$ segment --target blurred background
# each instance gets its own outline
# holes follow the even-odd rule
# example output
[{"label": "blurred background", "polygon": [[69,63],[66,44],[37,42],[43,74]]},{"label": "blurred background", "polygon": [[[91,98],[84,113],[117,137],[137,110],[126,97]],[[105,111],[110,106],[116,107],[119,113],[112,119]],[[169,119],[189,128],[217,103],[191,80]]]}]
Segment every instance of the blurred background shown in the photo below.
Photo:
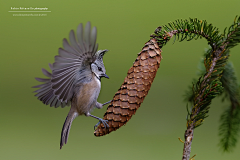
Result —
[{"label": "blurred background", "polygon": [[[221,1],[217,0],[203,0],[199,1],[187,0],[169,0],[165,1],[155,0],[144,1],[128,0],[115,1],[107,0],[79,0],[59,1],[39,0],[5,1],[1,0],[0,11],[0,42],[1,46],[0,61],[0,98],[1,102],[0,109],[0,159],[6,160],[11,159],[21,160],[84,159],[94,160],[98,159],[131,160],[136,159],[140,160],[171,159],[181,159],[182,155],[183,145],[178,139],[179,137],[184,140],[184,134],[186,127],[186,103],[182,101],[186,88],[191,84],[193,78],[197,78],[196,73],[198,64],[203,55],[204,49],[208,47],[205,39],[180,42],[176,41],[174,45],[170,42],[163,48],[161,65],[151,89],[140,108],[127,124],[111,134],[101,137],[95,137],[93,127],[98,122],[93,118],[82,116],[75,119],[72,126],[68,143],[60,150],[59,145],[62,126],[70,108],[50,108],[38,100],[34,95],[32,86],[40,84],[33,77],[44,77],[40,68],[49,68],[48,63],[54,63],[54,56],[58,54],[58,48],[62,46],[62,39],[67,38],[71,29],[76,30],[79,23],[85,23],[90,20],[93,26],[97,26],[99,49],[108,49],[109,51],[103,58],[109,79],[102,79],[102,89],[98,101],[102,103],[111,100],[115,93],[123,82],[128,70],[132,65],[145,42],[149,40],[149,36],[159,26],[175,20],[193,18],[204,19],[216,26],[222,31],[227,27],[231,25],[236,15],[240,15],[239,9],[240,1],[236,0]],[[197,154],[196,159],[212,160],[239,159],[240,155],[240,140],[232,153],[222,153],[218,145],[220,139],[218,135],[219,119],[221,114],[229,104],[221,102],[221,98],[216,98],[212,103],[209,115],[202,126],[195,130],[191,155]],[[47,7],[49,12],[44,16],[15,16],[10,12],[12,7]],[[230,60],[234,65],[238,78],[240,78],[240,51],[240,45],[232,49]],[[102,118],[107,106],[101,110],[95,109],[93,114]]]}]

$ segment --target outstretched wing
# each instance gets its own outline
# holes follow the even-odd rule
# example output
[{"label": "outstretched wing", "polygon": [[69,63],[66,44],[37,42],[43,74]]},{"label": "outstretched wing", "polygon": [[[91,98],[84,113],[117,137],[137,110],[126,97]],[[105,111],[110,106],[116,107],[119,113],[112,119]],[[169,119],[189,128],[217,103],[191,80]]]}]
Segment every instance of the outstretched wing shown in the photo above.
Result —
[{"label": "outstretched wing", "polygon": [[36,78],[39,82],[44,82],[43,84],[33,87],[36,88],[41,88],[34,92],[37,92],[36,96],[45,104],[49,104],[56,107],[62,105],[62,107],[66,106],[70,102],[73,95],[74,88],[74,84],[83,82],[91,73],[90,64],[95,61],[96,57],[95,56],[98,46],[96,42],[97,31],[95,26],[91,31],[91,25],[89,21],[83,30],[83,25],[81,24],[78,25],[76,36],[73,30],[70,31],[69,37],[70,45],[66,39],[63,39],[63,48],[59,48],[59,55],[55,56],[55,61],[52,67],[52,74],[48,72],[44,69],[42,70],[45,75],[49,77],[49,79]]},{"label": "outstretched wing", "polygon": [[[49,105],[50,103],[50,107],[55,106],[56,108],[60,106],[61,104],[61,107],[66,107],[64,106],[71,104],[69,103],[61,102],[58,98],[54,93],[54,91],[51,87],[51,82],[52,74],[43,68],[42,67],[42,71],[44,75],[48,77],[49,78],[43,79],[45,78],[36,78],[36,80],[40,82],[44,82],[45,83],[32,87],[35,88],[41,88],[35,91],[34,92],[38,93],[34,96],[37,96],[39,100],[43,102],[44,104]],[[49,64],[50,69],[52,70],[52,64]]]},{"label": "outstretched wing", "polygon": [[59,51],[59,55],[55,57],[55,63],[53,63],[53,75],[51,80],[52,86],[54,93],[58,98],[61,102],[67,102],[73,97],[74,84],[80,80],[78,79],[86,79],[87,75],[91,75],[90,65],[95,59],[95,53],[97,50],[98,46],[96,42],[97,31],[95,26],[91,31],[91,25],[89,21],[86,25],[84,31],[81,23],[77,29],[77,40],[75,34],[73,30],[71,30],[69,35],[70,45],[66,39],[63,39],[63,45],[64,49],[60,48]]}]

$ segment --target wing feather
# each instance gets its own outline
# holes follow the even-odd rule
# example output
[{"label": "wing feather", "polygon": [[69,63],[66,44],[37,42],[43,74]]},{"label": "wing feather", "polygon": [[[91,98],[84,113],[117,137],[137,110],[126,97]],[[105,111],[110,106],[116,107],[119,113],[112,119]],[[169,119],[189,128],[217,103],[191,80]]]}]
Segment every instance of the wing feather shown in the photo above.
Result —
[{"label": "wing feather", "polygon": [[90,45],[91,43],[90,47],[90,51],[94,53],[94,54],[97,52],[93,52],[94,50],[94,48],[96,44],[96,40],[97,36],[96,38],[97,31],[96,27],[93,27],[91,34],[90,41]]},{"label": "wing feather", "polygon": [[61,104],[61,102],[59,101],[58,100],[55,106],[57,109]]},{"label": "wing feather", "polygon": [[[76,69],[74,67],[70,66],[69,67],[62,69],[55,70],[55,72],[54,73],[56,74],[56,78],[57,77],[65,73],[66,72]],[[54,79],[53,80],[54,82]]]},{"label": "wing feather", "polygon": [[[39,100],[43,102],[43,103],[47,105],[51,103],[55,100],[59,102],[61,102],[54,93],[54,91],[51,86],[52,85],[51,80],[52,74],[45,69],[42,69],[43,74],[48,77],[50,78],[35,78],[37,81],[42,82],[44,83],[36,86],[33,86],[33,88],[40,88],[37,90],[33,92],[38,93],[34,95],[37,96]],[[62,107],[66,107],[64,106],[69,105],[69,102],[68,104],[64,102],[61,105]],[[49,64],[50,69],[52,70],[52,64]]]},{"label": "wing feather", "polygon": [[[31,87],[34,88],[42,88],[40,87],[45,86],[45,84],[41,84],[39,85]],[[38,92],[36,91],[38,90],[34,91],[34,92]]]},{"label": "wing feather", "polygon": [[[71,86],[67,88],[64,94],[62,94],[62,99],[68,99],[68,97],[72,94],[66,94],[68,93],[72,93],[73,91],[73,87],[72,87],[74,82],[73,79],[70,83],[69,81],[69,86]],[[60,98],[61,98],[61,97],[60,96]],[[71,97],[70,96],[70,98],[71,98]]]},{"label": "wing feather", "polygon": [[80,53],[75,49],[72,47],[70,45],[67,40],[67,39],[64,38],[63,41],[63,46],[65,50],[76,55],[77,56],[79,56]]},{"label": "wing feather", "polygon": [[47,91],[48,93],[49,89],[48,84],[46,85],[40,89],[36,91],[38,92],[37,93],[36,96],[40,98],[43,96],[41,95],[44,95]]},{"label": "wing feather", "polygon": [[86,43],[84,43],[86,46],[86,53],[90,52],[90,38],[91,26],[90,22],[88,22],[85,27],[84,38],[84,42]]},{"label": "wing feather", "polygon": [[50,105],[49,104],[55,97],[53,93],[53,91],[49,92],[49,93],[46,100],[45,99],[46,105]]},{"label": "wing feather", "polygon": [[81,53],[82,53],[82,51],[78,44],[77,43],[74,32],[75,31],[71,30],[69,35],[69,39],[72,46]]},{"label": "wing feather", "polygon": [[47,91],[49,92],[46,92],[44,96],[40,99],[42,99],[42,101],[46,101],[46,103],[49,98],[50,96],[51,98],[51,91]]},{"label": "wing feather", "polygon": [[68,58],[59,56],[55,56],[55,61],[61,63],[79,63],[78,59]]},{"label": "wing feather", "polygon": [[98,44],[97,43],[94,47],[93,52],[96,53],[98,48]]},{"label": "wing feather", "polygon": [[55,106],[57,109],[56,103],[58,100],[58,98],[56,96],[50,104],[50,107]]},{"label": "wing feather", "polygon": [[54,83],[56,83],[65,77],[69,77],[67,76],[71,74],[75,71],[75,68],[70,68],[64,71],[60,72],[59,71],[59,75],[58,73],[52,81]]},{"label": "wing feather", "polygon": [[83,53],[87,52],[86,51],[85,47],[83,43],[84,42],[83,37],[83,27],[82,23],[78,25],[80,26],[77,27],[77,35],[78,43]]},{"label": "wing feather", "polygon": [[71,86],[69,84],[73,81],[72,78],[76,75],[74,74],[70,75],[68,76],[70,77],[64,77],[64,79],[60,79],[62,80],[58,82],[54,87],[57,87],[53,89],[56,90],[55,94],[57,95],[61,95],[59,97],[59,99],[62,99],[64,95],[63,92],[67,90],[70,90],[66,88]]},{"label": "wing feather", "polygon": [[49,66],[52,72],[53,69],[53,64],[49,63]]},{"label": "wing feather", "polygon": [[80,65],[78,64],[74,64],[74,65],[70,63],[65,63],[55,62],[54,65],[54,72],[56,68],[56,70],[64,70],[65,68],[72,67],[76,67]]},{"label": "wing feather", "polygon": [[61,57],[71,58],[75,59],[79,57],[77,56],[76,55],[61,48],[60,47],[58,52]]},{"label": "wing feather", "polygon": [[42,71],[44,75],[50,78],[51,78],[51,73],[50,73],[46,70],[43,68],[42,67]]},{"label": "wing feather", "polygon": [[48,82],[48,79],[39,78],[35,78],[37,81],[42,82]]}]

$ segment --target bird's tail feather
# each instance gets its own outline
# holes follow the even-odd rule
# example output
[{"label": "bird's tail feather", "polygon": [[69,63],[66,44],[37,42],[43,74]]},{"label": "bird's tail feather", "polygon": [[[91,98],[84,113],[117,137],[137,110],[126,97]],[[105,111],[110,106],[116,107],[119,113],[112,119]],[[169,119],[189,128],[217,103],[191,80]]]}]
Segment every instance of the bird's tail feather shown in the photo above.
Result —
[{"label": "bird's tail feather", "polygon": [[78,113],[76,112],[71,112],[71,110],[66,118],[65,122],[64,122],[61,134],[60,146],[60,150],[64,144],[65,142],[65,144],[67,143],[70,130],[72,123],[72,122],[78,115]]}]

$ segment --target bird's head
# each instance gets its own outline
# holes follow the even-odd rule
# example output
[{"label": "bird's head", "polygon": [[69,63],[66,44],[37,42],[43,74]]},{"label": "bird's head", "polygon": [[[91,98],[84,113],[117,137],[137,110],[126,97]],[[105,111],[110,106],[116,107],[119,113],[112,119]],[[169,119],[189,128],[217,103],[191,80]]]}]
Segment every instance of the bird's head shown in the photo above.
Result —
[{"label": "bird's head", "polygon": [[103,55],[109,50],[98,50],[100,51],[96,52],[95,57],[96,55],[96,59],[91,65],[91,70],[100,81],[101,77],[110,78],[106,75],[106,71],[103,61]]}]

